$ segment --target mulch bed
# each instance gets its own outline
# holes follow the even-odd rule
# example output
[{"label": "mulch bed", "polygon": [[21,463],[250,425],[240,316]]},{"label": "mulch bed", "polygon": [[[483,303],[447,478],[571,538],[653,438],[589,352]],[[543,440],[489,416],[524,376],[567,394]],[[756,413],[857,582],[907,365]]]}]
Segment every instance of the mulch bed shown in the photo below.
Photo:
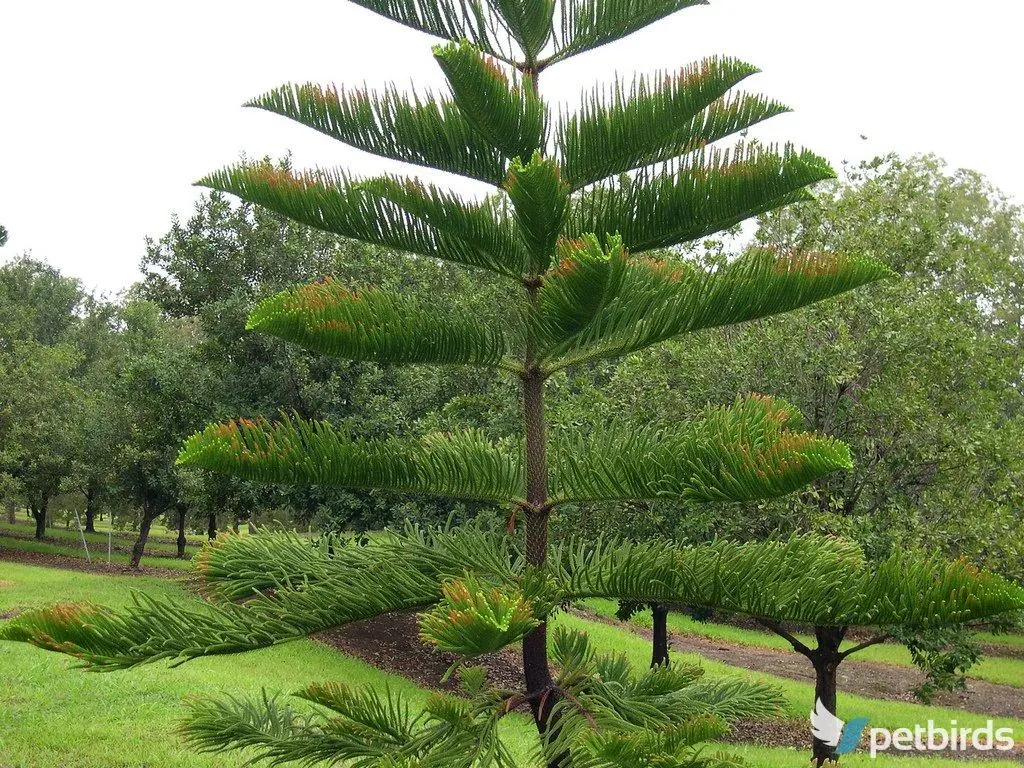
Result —
[{"label": "mulch bed", "polygon": [[[440,680],[458,657],[440,652],[420,641],[416,613],[389,613],[376,618],[357,622],[316,634],[314,638],[387,672],[403,676],[428,689],[457,693],[460,689],[455,675],[443,684]],[[473,662],[486,668],[491,686],[509,690],[521,690],[523,674],[522,658],[515,650],[507,648],[499,652],[481,657]]]}]

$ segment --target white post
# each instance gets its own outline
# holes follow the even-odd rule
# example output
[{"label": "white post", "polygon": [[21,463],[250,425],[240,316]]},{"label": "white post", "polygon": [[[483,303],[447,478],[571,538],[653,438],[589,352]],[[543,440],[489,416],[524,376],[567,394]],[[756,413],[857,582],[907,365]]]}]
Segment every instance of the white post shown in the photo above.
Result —
[{"label": "white post", "polygon": [[76,521],[83,545],[84,550],[86,555],[87,561],[91,563],[91,559],[84,534],[81,524],[80,517],[76,508],[75,513]]}]

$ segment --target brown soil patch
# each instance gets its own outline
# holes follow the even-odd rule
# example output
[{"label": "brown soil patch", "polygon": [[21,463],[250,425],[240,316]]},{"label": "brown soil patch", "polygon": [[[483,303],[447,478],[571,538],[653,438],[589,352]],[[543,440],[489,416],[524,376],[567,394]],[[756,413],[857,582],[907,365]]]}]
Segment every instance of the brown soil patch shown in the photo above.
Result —
[{"label": "brown soil patch", "polygon": [[[414,613],[389,613],[376,618],[357,622],[316,634],[315,638],[349,655],[356,657],[385,671],[405,677],[428,689],[455,692],[460,690],[455,676],[442,684],[441,679],[458,657],[440,652],[420,641],[417,618]],[[522,659],[515,650],[507,648],[499,652],[480,657],[474,663],[487,668],[490,685],[513,691],[521,691],[523,683]]]},{"label": "brown soil patch", "polygon": [[0,546],[0,562],[14,562],[37,566],[61,568],[67,570],[134,576],[144,575],[171,578],[179,578],[190,575],[187,571],[176,569],[145,566],[146,559],[144,555],[142,566],[136,570],[127,565],[95,560],[90,563],[84,559],[53,553],[41,553],[10,549]]}]

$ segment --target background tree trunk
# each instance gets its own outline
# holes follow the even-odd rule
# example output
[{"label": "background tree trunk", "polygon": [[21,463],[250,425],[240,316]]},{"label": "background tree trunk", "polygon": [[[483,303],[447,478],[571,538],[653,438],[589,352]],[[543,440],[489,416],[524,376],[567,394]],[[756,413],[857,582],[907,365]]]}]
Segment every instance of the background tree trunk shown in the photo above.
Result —
[{"label": "background tree trunk", "polygon": [[6,503],[7,522],[12,525],[16,523],[16,503],[14,499],[8,499]]},{"label": "background tree trunk", "polygon": [[31,517],[35,520],[35,538],[40,541],[44,538],[47,525],[48,499],[44,497],[38,500],[29,499],[29,508]]},{"label": "background tree trunk", "polygon": [[143,506],[139,535],[133,546],[130,565],[133,569],[138,569],[143,555],[153,521],[160,515],[161,511],[147,504]]},{"label": "background tree trunk", "polygon": [[94,521],[96,510],[96,499],[97,495],[96,484],[90,480],[87,486],[86,495],[85,518],[85,531],[89,533],[95,533]]},{"label": "background tree trunk", "polygon": [[177,559],[185,559],[186,555],[186,524],[187,508],[183,505],[178,505],[177,514],[177,526],[178,530],[177,541]]},{"label": "background tree trunk", "polygon": [[[819,699],[828,711],[838,716],[837,709],[837,670],[842,659],[839,653],[839,648],[845,635],[845,629],[817,626],[814,631],[819,644],[810,657],[815,670],[815,707]],[[820,768],[827,762],[838,761],[834,748],[814,737],[812,762]]]},{"label": "background tree trunk", "polygon": [[667,627],[667,616],[669,612],[668,607],[662,604],[652,604],[653,634],[652,656],[651,667],[669,664],[669,645]]},{"label": "background tree trunk", "polygon": [[207,535],[209,540],[214,540],[217,535],[217,520],[216,513],[211,511],[208,516]]}]

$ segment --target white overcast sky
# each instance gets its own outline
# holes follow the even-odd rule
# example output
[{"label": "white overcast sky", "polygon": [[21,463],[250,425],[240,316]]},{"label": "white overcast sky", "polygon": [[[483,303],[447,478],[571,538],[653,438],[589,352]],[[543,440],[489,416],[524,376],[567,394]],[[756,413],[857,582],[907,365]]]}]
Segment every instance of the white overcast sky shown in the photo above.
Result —
[{"label": "white overcast sky", "polygon": [[[367,174],[399,167],[352,150],[287,120],[238,106],[248,98],[287,81],[443,84],[430,53],[431,38],[389,22],[342,0],[177,0],[173,2],[38,0],[0,0],[0,222],[11,232],[2,259],[27,250],[102,291],[116,291],[135,281],[144,237],[166,231],[173,211],[186,216],[200,191],[190,184],[204,173],[236,160],[240,154],[279,156],[291,149],[297,165],[346,166]],[[1019,201],[1024,201],[1024,152],[1021,148],[1024,5],[1014,0],[846,0],[713,0],[712,5],[686,10],[631,37],[547,71],[541,89],[550,100],[572,101],[583,87],[620,73],[672,69],[713,53],[741,57],[764,70],[745,85],[789,104],[796,112],[772,120],[758,135],[768,139],[793,139],[838,163],[889,151],[938,153],[954,166],[976,168]]]}]

